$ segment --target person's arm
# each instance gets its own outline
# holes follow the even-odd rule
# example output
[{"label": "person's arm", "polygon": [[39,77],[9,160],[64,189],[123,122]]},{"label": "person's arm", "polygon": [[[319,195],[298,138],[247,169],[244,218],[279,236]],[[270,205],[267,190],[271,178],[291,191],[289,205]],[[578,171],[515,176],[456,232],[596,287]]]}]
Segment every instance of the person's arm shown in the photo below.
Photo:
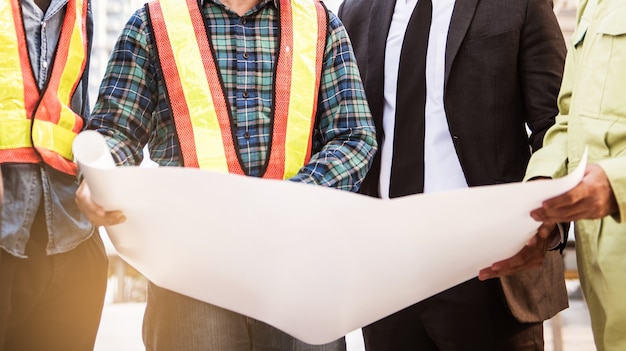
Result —
[{"label": "person's arm", "polygon": [[575,67],[577,59],[576,49],[572,49],[567,52],[564,71],[557,102],[559,111],[554,123],[545,134],[542,147],[534,152],[529,162],[524,179],[526,181],[535,178],[543,177],[550,178],[559,178],[567,175],[567,165],[568,161],[567,150],[567,135],[571,100],[575,74]]},{"label": "person's arm", "polygon": [[558,97],[562,82],[565,61],[567,51],[560,27],[549,3],[542,1],[528,1],[528,11],[526,15],[526,21],[520,38],[518,64],[519,78],[526,119],[525,121],[530,131],[529,141],[532,152],[536,152],[543,147],[545,134],[555,123],[555,118],[559,112]]},{"label": "person's arm", "polygon": [[157,106],[160,102],[156,74],[156,62],[152,56],[147,25],[147,15],[145,9],[141,7],[129,20],[123,29],[114,47],[105,72],[100,88],[98,98],[87,124],[87,129],[95,130],[104,136],[111,151],[114,161],[119,165],[138,166],[143,159],[143,148],[148,142],[152,129],[155,125],[153,118],[153,113],[156,109],[165,107]]},{"label": "person's arm", "polygon": [[[529,140],[532,151],[536,153],[541,151],[544,137],[555,121],[555,117],[558,113],[557,100],[564,68],[566,49],[560,28],[549,3],[544,1],[529,1],[525,24],[520,41],[519,68],[520,76],[520,83],[523,90],[523,99],[527,117],[526,122],[530,132]],[[479,273],[479,279],[483,280],[516,273],[542,265],[547,251],[555,240],[560,241],[560,232],[554,222],[546,222],[539,227],[536,235],[515,255],[483,269]]]},{"label": "person's arm", "polygon": [[312,156],[309,163],[302,168],[299,173],[289,180],[327,186],[350,191],[357,191],[370,166],[377,147],[374,124],[368,105],[352,48],[344,27],[334,14],[329,13],[329,32],[325,51],[318,106],[312,146]]},{"label": "person's arm", "polygon": [[[85,128],[95,130],[104,135],[116,164],[139,165],[143,157],[143,146],[148,142],[152,114],[158,93],[154,77],[156,71],[149,57],[148,41],[146,30],[145,12],[143,8],[132,16],[123,30],[114,48],[101,85],[97,102]],[[121,211],[106,211],[92,200],[90,191],[86,183],[82,181],[76,193],[75,199],[79,208],[95,226],[119,224],[126,219]]]}]

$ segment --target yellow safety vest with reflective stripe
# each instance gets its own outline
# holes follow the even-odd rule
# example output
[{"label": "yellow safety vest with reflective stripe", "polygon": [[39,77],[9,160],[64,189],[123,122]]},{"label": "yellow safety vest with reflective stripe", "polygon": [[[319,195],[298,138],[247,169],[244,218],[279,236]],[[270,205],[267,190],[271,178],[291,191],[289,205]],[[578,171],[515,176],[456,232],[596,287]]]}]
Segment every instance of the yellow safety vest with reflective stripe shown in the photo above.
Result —
[{"label": "yellow safety vest with reflective stripe", "polygon": [[76,171],[71,146],[74,138],[83,126],[83,119],[71,110],[70,105],[72,97],[83,75],[88,58],[87,21],[87,0],[69,0],[50,77],[43,91],[39,90],[30,62],[19,0],[0,0],[0,17],[4,23],[0,28],[0,52],[3,56],[0,71],[0,163],[35,163],[44,162],[64,173],[75,175]]},{"label": "yellow safety vest with reflective stripe", "polygon": [[[179,140],[184,165],[228,173],[244,174],[231,133],[230,113],[219,75],[215,56],[198,0],[162,0],[148,3],[150,21],[158,49],[160,63]],[[312,134],[317,110],[319,89],[326,38],[327,24],[326,10],[318,0],[280,0],[280,49],[276,66],[276,78],[273,97],[275,101],[272,141],[267,168],[263,178],[286,179],[295,175],[310,159]]]}]

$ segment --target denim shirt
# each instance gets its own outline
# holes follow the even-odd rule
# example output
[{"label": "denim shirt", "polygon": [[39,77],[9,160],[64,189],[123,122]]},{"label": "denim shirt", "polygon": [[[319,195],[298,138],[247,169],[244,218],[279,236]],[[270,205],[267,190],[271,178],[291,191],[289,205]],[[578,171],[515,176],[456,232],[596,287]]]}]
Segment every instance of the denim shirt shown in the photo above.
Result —
[{"label": "denim shirt", "polygon": [[[0,247],[17,257],[25,257],[26,244],[30,236],[30,229],[40,206],[45,209],[45,215],[49,236],[47,251],[49,255],[66,252],[72,249],[92,235],[94,228],[79,211],[74,201],[77,182],[75,177],[59,172],[44,164],[27,164],[5,163],[1,165],[4,185],[4,199],[2,205],[0,232]],[[62,24],[64,19],[66,0],[52,0],[45,14],[32,0],[20,0],[27,39],[27,43],[32,69],[40,89],[44,87],[51,71],[53,59],[56,49]],[[87,83],[85,74],[72,99],[71,107],[77,113],[86,117],[88,113]],[[91,8],[89,8],[88,33],[90,39],[92,31]]]}]

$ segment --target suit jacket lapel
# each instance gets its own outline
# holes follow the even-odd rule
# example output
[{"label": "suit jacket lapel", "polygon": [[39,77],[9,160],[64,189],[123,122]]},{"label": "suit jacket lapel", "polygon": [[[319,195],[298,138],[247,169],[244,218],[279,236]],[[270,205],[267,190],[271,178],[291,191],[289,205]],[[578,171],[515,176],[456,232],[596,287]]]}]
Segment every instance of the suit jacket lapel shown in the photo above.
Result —
[{"label": "suit jacket lapel", "polygon": [[384,73],[385,47],[395,4],[395,0],[373,0],[373,4],[369,15],[368,52],[368,59],[366,81],[366,92],[370,104],[370,108],[377,123],[377,127],[382,131],[382,118],[384,95],[384,84],[380,83],[384,81]]},{"label": "suit jacket lapel", "polygon": [[445,72],[445,78],[444,87],[447,85],[452,65],[469,27],[474,16],[475,11],[478,4],[479,0],[456,0],[448,33],[446,53]]}]

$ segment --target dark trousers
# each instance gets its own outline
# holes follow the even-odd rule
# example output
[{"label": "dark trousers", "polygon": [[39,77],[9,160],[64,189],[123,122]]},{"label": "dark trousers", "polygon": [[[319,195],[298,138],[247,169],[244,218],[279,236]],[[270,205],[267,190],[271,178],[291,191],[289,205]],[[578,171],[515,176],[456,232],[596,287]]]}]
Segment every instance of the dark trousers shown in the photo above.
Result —
[{"label": "dark trousers", "polygon": [[498,281],[492,280],[481,282],[475,278],[409,307],[363,328],[366,351],[479,351],[507,351],[528,350],[539,351],[544,349],[543,323],[521,323],[512,316],[505,300]]},{"label": "dark trousers", "polygon": [[102,310],[106,288],[108,261],[102,240],[97,233],[74,249],[68,252],[50,256],[46,256],[47,234],[44,217],[38,213],[26,250],[27,259],[15,257],[0,248],[0,350],[9,351],[73,351],[82,351],[93,350]]}]

